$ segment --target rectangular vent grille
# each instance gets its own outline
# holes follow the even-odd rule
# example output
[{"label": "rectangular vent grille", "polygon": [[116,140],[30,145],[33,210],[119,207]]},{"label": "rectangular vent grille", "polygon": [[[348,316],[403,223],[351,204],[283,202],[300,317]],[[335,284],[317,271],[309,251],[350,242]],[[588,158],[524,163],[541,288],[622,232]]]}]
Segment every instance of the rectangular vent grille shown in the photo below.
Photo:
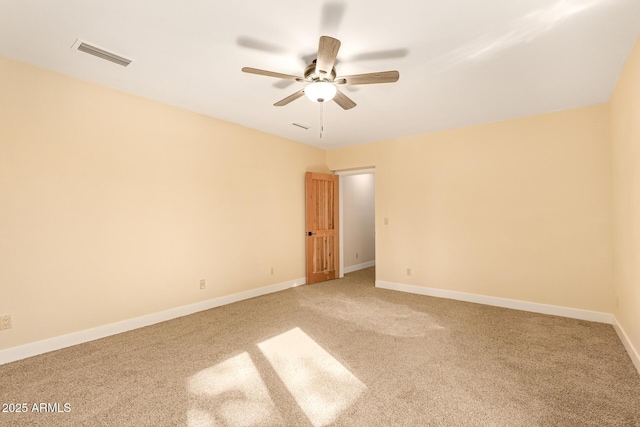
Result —
[{"label": "rectangular vent grille", "polygon": [[130,60],[112,53],[88,44],[84,42],[82,42],[77,46],[77,50],[84,52],[103,59],[125,67],[129,65],[132,61]]}]

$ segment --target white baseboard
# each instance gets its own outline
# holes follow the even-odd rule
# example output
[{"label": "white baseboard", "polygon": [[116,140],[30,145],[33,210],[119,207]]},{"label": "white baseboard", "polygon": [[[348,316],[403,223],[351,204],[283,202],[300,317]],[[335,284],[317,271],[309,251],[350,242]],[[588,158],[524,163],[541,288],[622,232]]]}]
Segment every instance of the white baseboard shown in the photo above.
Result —
[{"label": "white baseboard", "polygon": [[365,263],[354,265],[349,267],[345,267],[343,271],[344,274],[349,273],[356,271],[374,266],[375,266],[375,261],[371,261]]},{"label": "white baseboard", "polygon": [[196,303],[170,309],[163,311],[89,329],[6,349],[0,351],[0,365],[87,342],[136,329],[217,307],[268,294],[306,284],[306,278],[280,283]]},{"label": "white baseboard", "polygon": [[613,325],[620,339],[628,353],[639,374],[640,374],[640,354],[636,348],[634,347],[626,333],[620,324],[615,316],[613,316]]},{"label": "white baseboard", "polygon": [[424,287],[419,286],[395,283],[376,280],[375,287],[423,295],[456,300],[513,309],[565,317],[602,323],[613,324],[613,315],[608,313],[569,308],[565,307],[542,304],[482,295]]}]

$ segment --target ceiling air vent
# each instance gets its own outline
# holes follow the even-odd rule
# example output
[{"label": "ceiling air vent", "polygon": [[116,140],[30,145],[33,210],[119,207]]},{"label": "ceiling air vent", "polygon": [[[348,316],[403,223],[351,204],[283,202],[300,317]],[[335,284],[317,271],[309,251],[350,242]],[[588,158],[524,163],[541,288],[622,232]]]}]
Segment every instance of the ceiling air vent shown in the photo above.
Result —
[{"label": "ceiling air vent", "polygon": [[74,46],[77,50],[89,54],[125,67],[129,65],[132,61],[126,58],[120,56],[84,42],[77,40]]}]

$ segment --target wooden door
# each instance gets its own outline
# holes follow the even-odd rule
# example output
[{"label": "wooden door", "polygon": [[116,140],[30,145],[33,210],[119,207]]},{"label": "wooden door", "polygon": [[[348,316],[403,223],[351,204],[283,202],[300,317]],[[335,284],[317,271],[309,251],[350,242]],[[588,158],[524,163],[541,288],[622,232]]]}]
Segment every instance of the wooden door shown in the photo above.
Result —
[{"label": "wooden door", "polygon": [[338,181],[339,177],[335,175],[322,174],[307,172],[306,177],[306,283],[310,284],[332,279],[339,277],[339,238]]}]

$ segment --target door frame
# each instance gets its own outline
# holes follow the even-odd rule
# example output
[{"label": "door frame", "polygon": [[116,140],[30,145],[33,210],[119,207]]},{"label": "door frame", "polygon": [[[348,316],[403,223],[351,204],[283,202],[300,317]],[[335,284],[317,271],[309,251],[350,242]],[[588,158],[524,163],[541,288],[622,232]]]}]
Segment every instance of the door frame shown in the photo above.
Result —
[{"label": "door frame", "polygon": [[[339,278],[344,278],[344,222],[343,213],[344,205],[343,201],[344,191],[344,180],[340,179],[339,182],[339,222],[341,225],[339,229]],[[368,174],[374,174],[374,216],[375,216],[377,204],[377,199],[375,196],[375,167],[368,167],[366,168],[345,170],[341,171],[333,171],[334,175],[342,176]],[[375,252],[377,252],[377,234],[374,230],[374,240]]]}]

